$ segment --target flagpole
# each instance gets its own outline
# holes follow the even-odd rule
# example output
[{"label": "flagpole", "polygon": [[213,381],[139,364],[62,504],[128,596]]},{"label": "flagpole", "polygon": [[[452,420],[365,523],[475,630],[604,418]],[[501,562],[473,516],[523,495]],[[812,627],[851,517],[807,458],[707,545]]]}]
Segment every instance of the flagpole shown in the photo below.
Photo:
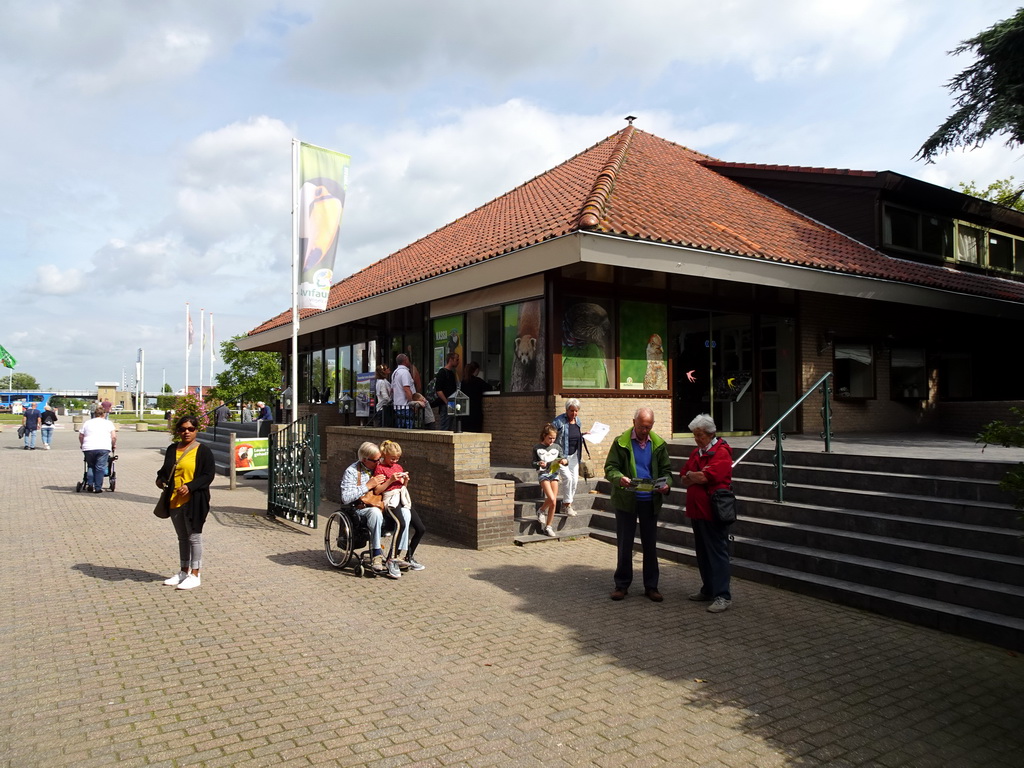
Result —
[{"label": "flagpole", "polygon": [[299,258],[298,250],[299,246],[299,166],[300,144],[298,140],[293,138],[292,143],[292,297],[292,331],[290,385],[291,395],[291,412],[288,417],[291,422],[296,420],[298,397],[298,339],[299,323],[298,300]]},{"label": "flagpole", "polygon": [[199,359],[199,382],[198,395],[201,400],[203,399],[203,358],[205,350],[205,309],[201,307],[200,326],[200,335],[201,339]]},{"label": "flagpole", "polygon": [[189,391],[189,386],[188,382],[189,376],[190,338],[190,327],[191,323],[190,316],[190,305],[186,302],[185,344],[185,380],[183,388],[183,392],[187,395]]},{"label": "flagpole", "polygon": [[208,381],[211,388],[213,387],[213,371],[215,355],[214,354],[214,317],[211,310],[210,317],[210,364]]}]

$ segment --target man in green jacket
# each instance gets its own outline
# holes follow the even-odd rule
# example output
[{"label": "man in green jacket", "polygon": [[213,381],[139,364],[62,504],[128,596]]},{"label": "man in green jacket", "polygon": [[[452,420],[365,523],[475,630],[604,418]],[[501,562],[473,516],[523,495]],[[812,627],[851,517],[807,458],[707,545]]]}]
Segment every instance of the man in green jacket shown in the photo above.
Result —
[{"label": "man in green jacket", "polygon": [[632,427],[616,438],[610,448],[605,465],[605,476],[612,486],[611,499],[615,510],[617,539],[617,565],[614,576],[614,589],[610,595],[612,600],[621,600],[626,596],[633,577],[633,547],[637,526],[639,522],[643,559],[643,579],[646,596],[654,602],[660,602],[664,599],[658,590],[659,572],[656,547],[657,517],[665,495],[669,493],[672,483],[670,459],[666,442],[653,432],[654,414],[649,407],[641,407],[635,413]]}]

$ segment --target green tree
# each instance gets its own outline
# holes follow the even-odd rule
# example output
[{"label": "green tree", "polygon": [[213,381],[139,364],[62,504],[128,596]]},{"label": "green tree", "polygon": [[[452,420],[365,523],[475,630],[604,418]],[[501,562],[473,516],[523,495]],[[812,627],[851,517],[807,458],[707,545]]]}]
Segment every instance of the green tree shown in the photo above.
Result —
[{"label": "green tree", "polygon": [[949,53],[956,55],[971,50],[976,54],[976,61],[947,83],[947,87],[954,96],[955,110],[924,143],[915,156],[930,162],[938,154],[959,147],[977,147],[996,134],[1007,133],[1007,145],[1012,147],[1024,144],[1024,7],[1012,17],[1001,21],[974,37],[964,41]]},{"label": "green tree", "polygon": [[1014,176],[1008,178],[995,181],[982,190],[977,187],[974,181],[958,184],[959,190],[966,194],[1024,212],[1024,188],[1018,188],[1014,183]]},{"label": "green tree", "polygon": [[278,389],[281,378],[281,368],[280,355],[276,353],[247,351],[241,350],[232,342],[242,336],[237,336],[230,341],[220,343],[220,356],[226,368],[216,375],[216,384],[211,393],[212,398],[225,400],[228,404],[243,401],[257,401],[272,402],[274,392]]},{"label": "green tree", "polygon": [[0,376],[0,381],[5,385],[9,385],[9,388],[14,391],[35,390],[41,389],[38,382],[34,377],[26,373],[14,372],[12,377],[10,371],[7,371],[6,375]]}]

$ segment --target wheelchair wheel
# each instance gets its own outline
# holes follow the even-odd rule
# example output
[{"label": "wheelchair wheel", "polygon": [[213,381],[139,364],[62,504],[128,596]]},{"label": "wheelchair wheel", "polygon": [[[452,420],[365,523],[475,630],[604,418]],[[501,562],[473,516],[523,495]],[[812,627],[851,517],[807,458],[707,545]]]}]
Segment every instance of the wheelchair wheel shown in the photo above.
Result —
[{"label": "wheelchair wheel", "polygon": [[81,492],[83,485],[83,484],[80,480],[76,485],[76,492]]},{"label": "wheelchair wheel", "polygon": [[357,578],[361,578],[365,575],[365,570],[364,566],[360,563],[359,563],[354,566],[354,573]]},{"label": "wheelchair wheel", "polygon": [[335,512],[330,517],[325,528],[325,554],[330,564],[336,568],[344,568],[349,562],[352,551],[352,531],[350,522],[347,516],[339,512]]}]

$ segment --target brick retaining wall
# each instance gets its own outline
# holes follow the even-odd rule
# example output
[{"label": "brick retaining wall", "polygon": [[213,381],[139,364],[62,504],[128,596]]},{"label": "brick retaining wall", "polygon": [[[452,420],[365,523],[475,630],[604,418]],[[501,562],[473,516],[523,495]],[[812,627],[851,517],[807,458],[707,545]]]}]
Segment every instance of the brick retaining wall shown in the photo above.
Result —
[{"label": "brick retaining wall", "polygon": [[397,441],[403,449],[402,465],[411,475],[409,489],[413,502],[429,531],[477,549],[511,544],[513,537],[513,483],[490,478],[491,457],[490,453],[491,435],[480,433],[455,433],[445,431],[358,427],[327,426],[323,479],[324,494],[328,500],[340,504],[340,483],[343,472],[355,459],[358,448],[365,440],[378,444],[387,438]]}]

